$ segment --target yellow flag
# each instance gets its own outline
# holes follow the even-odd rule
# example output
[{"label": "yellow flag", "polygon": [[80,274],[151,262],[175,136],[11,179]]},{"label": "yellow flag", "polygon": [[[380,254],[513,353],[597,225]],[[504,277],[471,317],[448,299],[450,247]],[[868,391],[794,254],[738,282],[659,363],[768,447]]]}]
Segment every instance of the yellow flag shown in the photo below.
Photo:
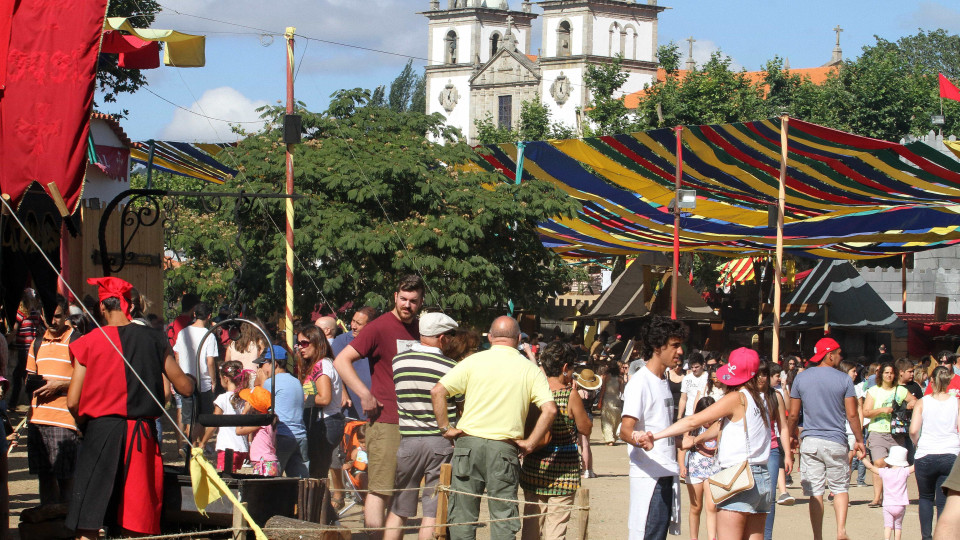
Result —
[{"label": "yellow flag", "polygon": [[214,467],[204,458],[202,448],[193,447],[191,451],[190,471],[192,488],[194,493],[195,504],[198,510],[202,515],[206,515],[205,508],[210,504],[218,500],[223,496],[227,497],[234,506],[239,508],[245,519],[255,533],[257,540],[268,540],[258,525],[254,522],[244,506],[242,506],[217,473]]}]

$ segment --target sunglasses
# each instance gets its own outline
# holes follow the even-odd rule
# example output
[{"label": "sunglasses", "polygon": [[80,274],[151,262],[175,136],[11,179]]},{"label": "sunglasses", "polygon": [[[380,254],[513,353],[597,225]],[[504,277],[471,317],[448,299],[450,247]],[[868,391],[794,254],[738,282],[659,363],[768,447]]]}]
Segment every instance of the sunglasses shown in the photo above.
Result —
[{"label": "sunglasses", "polygon": [[296,344],[299,347],[304,348],[309,346],[312,344],[311,341],[307,340],[303,340],[301,341],[297,341]]}]

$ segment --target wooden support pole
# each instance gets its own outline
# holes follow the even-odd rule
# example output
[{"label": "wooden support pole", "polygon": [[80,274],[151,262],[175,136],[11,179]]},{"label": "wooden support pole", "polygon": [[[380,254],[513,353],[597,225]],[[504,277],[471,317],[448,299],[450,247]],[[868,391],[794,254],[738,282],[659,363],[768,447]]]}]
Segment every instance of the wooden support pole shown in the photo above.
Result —
[{"label": "wooden support pole", "polygon": [[682,184],[682,126],[675,126],[676,138],[676,158],[675,181],[674,204],[674,226],[673,249],[673,263],[671,285],[671,319],[677,320],[677,306],[678,290],[679,268],[679,252],[680,206],[679,192]]},{"label": "wooden support pole", "polygon": [[578,540],[588,540],[589,510],[589,489],[581,487],[575,492],[574,502],[577,514],[578,530]]},{"label": "wooden support pole", "polygon": [[[247,536],[246,534],[247,528],[244,517],[238,506],[234,505],[232,513],[232,540],[245,540]],[[241,503],[244,508],[248,506],[247,502]]]},{"label": "wooden support pole", "polygon": [[774,265],[774,301],[771,358],[775,362],[779,360],[780,348],[780,329],[782,290],[783,246],[784,210],[785,202],[785,186],[787,170],[788,152],[788,127],[789,117],[785,113],[781,118],[781,157],[779,181],[777,209],[776,254]]},{"label": "wooden support pole", "polygon": [[905,252],[902,256],[901,276],[902,296],[902,313],[907,313],[907,255]]},{"label": "wooden support pole", "polygon": [[452,480],[452,466],[449,462],[441,465],[440,474],[438,485],[439,492],[438,497],[434,537],[438,539],[445,539],[449,538],[447,525],[448,513],[448,492],[444,488],[449,488]]}]

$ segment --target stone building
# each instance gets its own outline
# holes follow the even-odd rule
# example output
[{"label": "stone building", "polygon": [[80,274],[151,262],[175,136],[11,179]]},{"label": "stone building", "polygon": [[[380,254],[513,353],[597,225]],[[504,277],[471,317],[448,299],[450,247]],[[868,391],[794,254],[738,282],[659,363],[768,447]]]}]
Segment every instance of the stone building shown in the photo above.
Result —
[{"label": "stone building", "polygon": [[[428,19],[428,64],[426,68],[427,113],[443,113],[450,125],[460,128],[471,144],[476,142],[475,120],[490,117],[498,126],[515,127],[519,119],[521,104],[539,95],[541,102],[549,108],[552,121],[579,129],[579,112],[590,100],[584,85],[585,67],[611,61],[618,54],[623,56],[623,71],[629,76],[622,89],[624,95],[638,91],[655,80],[658,65],[656,57],[658,14],[666,8],[656,5],[656,0],[640,4],[633,0],[548,0],[537,2],[543,15],[533,14],[531,0],[523,0],[519,10],[511,10],[508,0],[444,0],[431,0],[430,10],[423,13]],[[542,41],[533,55],[532,24],[539,18]]]}]

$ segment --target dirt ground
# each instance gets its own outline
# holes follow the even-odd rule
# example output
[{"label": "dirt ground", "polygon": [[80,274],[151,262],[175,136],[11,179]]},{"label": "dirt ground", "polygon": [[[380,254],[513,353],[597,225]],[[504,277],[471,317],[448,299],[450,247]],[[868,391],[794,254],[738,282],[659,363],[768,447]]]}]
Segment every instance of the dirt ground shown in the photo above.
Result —
[{"label": "dirt ground", "polygon": [[[625,444],[610,447],[600,443],[599,420],[594,429],[593,443],[594,469],[599,478],[584,480],[583,486],[590,490],[590,510],[588,536],[595,539],[617,539],[626,537],[626,523],[629,495]],[[9,460],[10,520],[9,538],[16,539],[19,515],[22,510],[38,504],[36,479],[27,472],[26,447],[20,445],[12,453]],[[854,540],[865,538],[883,538],[881,509],[868,508],[867,504],[872,496],[872,487],[850,487],[851,503],[847,525],[849,536]],[[798,486],[789,490],[797,499],[797,504],[791,507],[777,506],[774,538],[793,540],[806,540],[814,538],[808,516],[808,505]],[[903,539],[919,538],[919,528],[915,481],[910,481],[911,505],[904,520]],[[824,521],[824,539],[835,538],[835,523],[832,504],[827,503]],[[359,526],[363,508],[356,506],[341,518],[345,526]],[[685,497],[682,506],[683,520],[682,539],[698,537],[689,535],[686,515],[688,506]],[[165,441],[165,458],[172,459],[177,450],[172,436]],[[576,520],[572,520],[568,537],[575,538]],[[489,530],[481,529],[477,538],[489,538]],[[705,519],[702,525],[702,538],[706,538]],[[417,538],[412,532],[405,538]],[[25,433],[20,439],[25,446]],[[799,485],[799,475],[794,475],[795,479]],[[364,538],[358,534],[353,538]]]}]

